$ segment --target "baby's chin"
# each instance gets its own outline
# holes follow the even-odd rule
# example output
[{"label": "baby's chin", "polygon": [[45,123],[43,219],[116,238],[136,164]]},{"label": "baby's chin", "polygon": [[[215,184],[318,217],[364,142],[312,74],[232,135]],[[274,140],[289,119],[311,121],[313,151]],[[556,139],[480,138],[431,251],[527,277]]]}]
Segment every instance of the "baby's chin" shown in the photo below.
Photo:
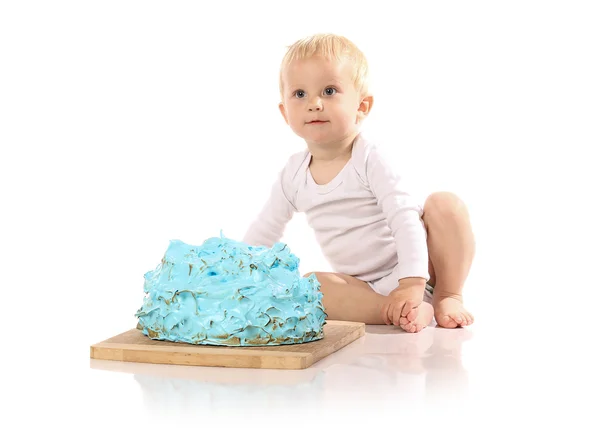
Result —
[{"label": "baby's chin", "polygon": [[314,144],[333,144],[337,143],[350,141],[354,139],[358,135],[359,131],[357,130],[352,130],[342,133],[332,133],[322,134],[322,136],[318,136],[304,137],[305,141]]},{"label": "baby's chin", "polygon": [[304,130],[295,132],[298,136],[302,138],[306,142],[312,144],[329,144],[341,141],[346,138],[350,134],[340,133],[324,130],[320,131],[319,127],[314,129],[309,128],[308,130]]}]

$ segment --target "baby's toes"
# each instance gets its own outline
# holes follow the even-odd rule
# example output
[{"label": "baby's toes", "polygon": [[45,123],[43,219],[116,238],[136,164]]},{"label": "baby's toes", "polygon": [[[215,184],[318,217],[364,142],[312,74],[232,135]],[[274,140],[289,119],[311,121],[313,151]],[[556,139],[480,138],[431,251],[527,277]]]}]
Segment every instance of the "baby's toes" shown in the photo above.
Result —
[{"label": "baby's toes", "polygon": [[409,322],[409,323],[402,325],[400,325],[401,329],[408,333],[414,333],[415,331],[415,326],[414,324]]},{"label": "baby's toes", "polygon": [[458,325],[456,321],[449,315],[445,315],[437,319],[436,317],[436,320],[439,326],[441,326],[445,328],[456,328]]},{"label": "baby's toes", "polygon": [[463,319],[463,321],[461,324],[461,326],[467,326],[472,324],[473,322],[473,318],[471,314],[466,311],[463,311],[462,315]]},{"label": "baby's toes", "polygon": [[450,314],[450,317],[455,321],[458,326],[466,325],[466,319],[462,313],[458,312],[459,313]]},{"label": "baby's toes", "polygon": [[421,332],[424,328],[425,326],[421,324],[416,323],[412,323],[407,327],[406,332],[415,333]]},{"label": "baby's toes", "polygon": [[467,321],[467,325],[469,325],[473,324],[474,320],[474,316],[470,313],[467,312],[466,315]]}]

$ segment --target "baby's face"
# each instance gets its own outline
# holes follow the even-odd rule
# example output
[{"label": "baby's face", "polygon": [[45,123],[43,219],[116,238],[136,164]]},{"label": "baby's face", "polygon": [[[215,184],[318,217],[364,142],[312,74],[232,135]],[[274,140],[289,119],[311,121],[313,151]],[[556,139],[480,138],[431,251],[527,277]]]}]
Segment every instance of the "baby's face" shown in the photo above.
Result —
[{"label": "baby's face", "polygon": [[[286,121],[295,133],[309,143],[318,144],[324,144],[339,141],[358,131],[359,113],[361,98],[352,81],[350,67],[348,62],[329,61],[320,57],[314,57],[309,59],[295,61],[283,71],[283,97],[280,109]],[[321,122],[312,122],[316,120]]]}]

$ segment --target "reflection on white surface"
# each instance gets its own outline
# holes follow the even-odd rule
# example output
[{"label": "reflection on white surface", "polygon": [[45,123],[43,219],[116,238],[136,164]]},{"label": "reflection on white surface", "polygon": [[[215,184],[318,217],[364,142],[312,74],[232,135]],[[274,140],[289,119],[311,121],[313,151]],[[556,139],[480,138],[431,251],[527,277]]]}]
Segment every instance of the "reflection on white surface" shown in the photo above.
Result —
[{"label": "reflection on white surface", "polygon": [[[402,435],[419,435],[419,427],[426,426],[428,435],[450,439],[497,439],[518,434],[523,437],[544,433],[571,434],[582,439],[594,439],[588,428],[594,419],[594,407],[582,404],[595,397],[599,389],[596,374],[598,364],[574,334],[539,327],[535,323],[504,327],[497,323],[475,325],[466,329],[447,329],[430,327],[417,334],[408,334],[392,326],[367,326],[365,336],[305,370],[271,370],[175,366],[90,360],[91,371],[105,389],[97,395],[108,402],[118,397],[130,403],[139,402],[136,412],[139,420],[161,422],[156,427],[168,433],[171,427],[194,427],[201,421],[244,433],[243,428],[268,426],[286,427],[305,421],[359,438],[389,433],[389,426],[403,426]],[[447,433],[449,427],[468,426],[468,433],[455,432]],[[141,393],[134,400],[133,389]],[[250,438],[259,439],[257,431]]]},{"label": "reflection on white surface", "polygon": [[315,411],[330,405],[345,406],[353,404],[391,406],[395,408],[415,410],[449,393],[455,402],[468,397],[469,386],[467,370],[463,367],[461,355],[463,344],[471,338],[472,332],[468,329],[450,330],[430,327],[418,334],[409,334],[390,326],[367,326],[365,336],[305,370],[271,370],[180,366],[90,360],[91,368],[132,373],[135,381],[141,389],[145,408],[166,415],[175,415],[204,408],[219,413],[236,408],[247,411],[250,403],[255,410],[262,409],[300,408]]}]

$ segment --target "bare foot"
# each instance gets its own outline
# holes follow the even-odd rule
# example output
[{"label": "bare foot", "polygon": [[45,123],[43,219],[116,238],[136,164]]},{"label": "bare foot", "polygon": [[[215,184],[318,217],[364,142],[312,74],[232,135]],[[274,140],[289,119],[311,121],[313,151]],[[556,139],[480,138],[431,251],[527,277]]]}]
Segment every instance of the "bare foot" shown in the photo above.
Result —
[{"label": "bare foot", "polygon": [[393,325],[401,327],[404,331],[412,333],[418,332],[429,325],[432,321],[434,312],[433,308],[429,303],[423,302],[421,288],[407,287],[396,289],[390,293],[382,307],[381,314],[384,323],[388,325]]},{"label": "bare foot", "polygon": [[462,303],[462,296],[458,295],[445,295],[434,292],[433,306],[435,319],[438,325],[445,328],[451,328],[462,327],[470,325],[474,322],[474,316],[465,309]]},{"label": "bare foot", "polygon": [[410,308],[410,312],[405,317],[403,316],[399,318],[400,327],[405,331],[411,333],[419,332],[430,324],[433,318],[434,312],[433,306],[426,302],[422,301],[418,303],[409,299],[405,305]]}]

